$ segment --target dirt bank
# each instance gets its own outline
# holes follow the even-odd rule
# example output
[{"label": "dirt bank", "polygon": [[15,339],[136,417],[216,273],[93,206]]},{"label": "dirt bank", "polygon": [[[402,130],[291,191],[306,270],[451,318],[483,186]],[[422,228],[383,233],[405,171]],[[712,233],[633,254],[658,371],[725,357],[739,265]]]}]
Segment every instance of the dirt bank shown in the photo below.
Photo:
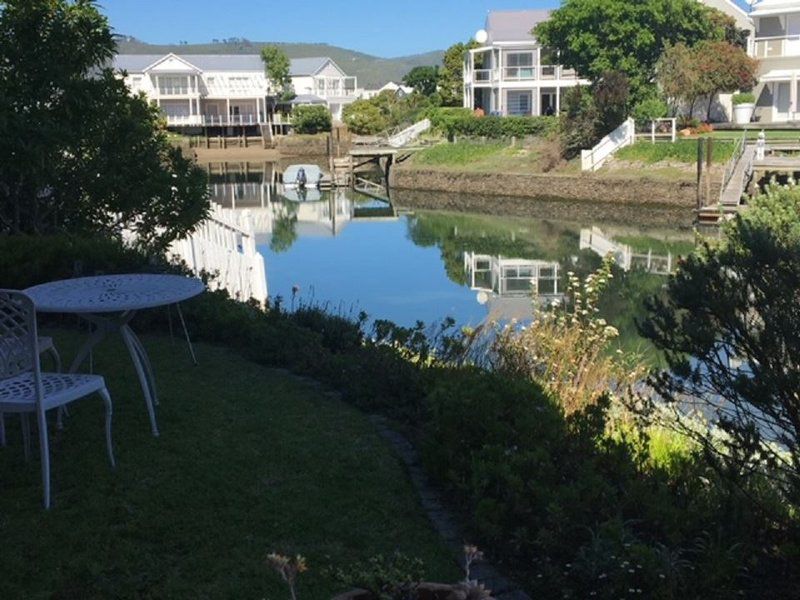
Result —
[{"label": "dirt bank", "polygon": [[584,174],[569,175],[504,173],[479,173],[397,166],[391,172],[391,188],[398,190],[418,190],[456,192],[484,196],[499,196],[525,198],[557,198],[574,201],[587,201],[634,206],[667,206],[693,209],[696,204],[696,187],[694,181],[687,179],[672,181],[652,179],[646,176],[636,177],[613,177]]}]

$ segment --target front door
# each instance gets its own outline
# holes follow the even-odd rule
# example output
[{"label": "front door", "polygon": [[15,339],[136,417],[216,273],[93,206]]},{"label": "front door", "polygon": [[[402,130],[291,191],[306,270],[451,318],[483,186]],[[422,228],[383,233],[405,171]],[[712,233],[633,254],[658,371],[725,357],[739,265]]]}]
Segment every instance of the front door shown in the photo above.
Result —
[{"label": "front door", "polygon": [[541,97],[541,115],[552,115],[556,114],[556,94],[553,92],[542,92]]},{"label": "front door", "polygon": [[775,102],[775,121],[788,121],[790,117],[791,105],[791,95],[790,82],[779,82],[773,85],[776,85]]}]

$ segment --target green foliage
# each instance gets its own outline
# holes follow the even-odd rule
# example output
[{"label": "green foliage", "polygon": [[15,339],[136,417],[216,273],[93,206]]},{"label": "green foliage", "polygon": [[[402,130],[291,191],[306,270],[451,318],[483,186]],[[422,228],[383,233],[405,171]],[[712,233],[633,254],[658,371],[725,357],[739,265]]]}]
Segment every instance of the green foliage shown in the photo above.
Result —
[{"label": "green foliage", "polygon": [[630,89],[628,77],[620,71],[609,71],[602,74],[601,78],[594,83],[593,90],[594,101],[598,111],[598,120],[597,127],[601,135],[606,135],[621,125],[627,114],[627,107]]},{"label": "green foliage", "polygon": [[404,76],[402,81],[406,85],[414,88],[416,92],[426,96],[430,96],[436,93],[438,84],[439,74],[439,70],[438,66],[417,66]]},{"label": "green foliage", "polygon": [[480,45],[474,40],[465,43],[459,42],[449,47],[444,54],[442,67],[439,72],[438,82],[442,105],[446,106],[461,107],[463,102],[463,70],[464,60],[469,50]]},{"label": "green foliage", "polygon": [[[718,422],[724,438],[718,439],[701,429],[691,432],[711,456],[717,456],[721,471],[737,485],[743,485],[742,481],[765,473],[783,493],[787,502],[800,508],[800,424],[796,418],[800,407],[796,391],[800,385],[800,370],[794,357],[800,356],[800,316],[796,310],[800,278],[800,188],[771,185],[766,192],[751,199],[748,210],[723,226],[723,237],[719,241],[704,240],[697,250],[683,261],[677,273],[669,280],[666,297],[654,298],[649,305],[651,315],[642,325],[642,332],[664,350],[670,369],[651,380],[660,397],[673,406],[687,398],[697,399]],[[742,361],[742,368],[730,367],[728,356]]]},{"label": "green foliage", "polygon": [[331,131],[332,123],[331,113],[325,105],[300,105],[293,108],[291,118],[295,133],[303,134],[313,134]]},{"label": "green foliage", "polygon": [[644,0],[637,2],[626,0],[566,0],[550,17],[535,27],[534,35],[541,44],[559,50],[561,62],[566,66],[574,68],[583,76],[597,82],[605,71],[615,70],[625,73],[630,81],[633,103],[642,99],[653,81],[656,62],[667,45],[683,41],[689,46],[706,39],[723,40],[727,31],[724,26],[730,19],[694,0]]},{"label": "green foliage", "polygon": [[388,120],[375,103],[369,100],[360,99],[344,107],[343,112],[343,121],[353,133],[369,135],[378,133],[388,128]]},{"label": "green foliage", "polygon": [[560,136],[565,159],[571,159],[580,155],[580,150],[591,148],[602,136],[597,133],[599,114],[592,96],[583,86],[576,86],[568,91],[564,96],[562,113],[560,117]]},{"label": "green foliage", "polygon": [[140,246],[159,251],[191,230],[205,215],[208,207],[206,175],[169,142],[161,126],[158,110],[140,97],[131,97],[122,80],[106,67],[116,48],[107,22],[91,1],[69,2],[65,0],[10,0],[0,3],[0,123],[0,232],[28,233],[79,232],[104,236],[119,236],[124,228],[135,232]]},{"label": "green foliage", "polygon": [[260,54],[265,67],[265,73],[275,92],[285,93],[291,89],[290,65],[290,61],[286,54],[280,47],[273,45],[262,47]]},{"label": "green foliage", "polygon": [[746,104],[753,104],[756,102],[756,98],[754,94],[750,92],[744,93],[737,93],[732,96],[732,101],[733,105]]},{"label": "green foliage", "polygon": [[364,589],[371,593],[374,600],[414,600],[418,597],[416,591],[424,572],[424,565],[421,560],[398,553],[394,553],[390,556],[378,555],[344,568],[332,569],[330,575],[345,590],[356,588]]},{"label": "green foliage", "polygon": [[430,111],[429,115],[433,127],[449,137],[457,136],[497,138],[534,136],[545,136],[554,131],[558,122],[556,117],[538,116],[531,117],[517,116],[500,117],[496,116],[476,116],[467,108],[440,108]]},{"label": "green foliage", "polygon": [[298,237],[296,232],[297,218],[297,214],[287,214],[276,219],[273,226],[273,230],[269,245],[271,251],[278,253],[284,252],[290,249]]},{"label": "green foliage", "polygon": [[660,97],[652,96],[641,101],[633,108],[632,115],[636,122],[640,124],[648,124],[657,119],[663,118],[667,116],[669,109],[666,103]]},{"label": "green foliage", "polygon": [[[654,144],[647,141],[641,141],[621,149],[616,154],[618,159],[644,162],[648,164],[664,161],[678,162],[689,164],[695,164],[697,160],[697,147],[698,141],[694,139],[680,139],[675,142],[658,142]],[[734,146],[733,142],[721,141],[716,140],[714,144],[712,154],[713,163],[723,163],[730,159]]]}]

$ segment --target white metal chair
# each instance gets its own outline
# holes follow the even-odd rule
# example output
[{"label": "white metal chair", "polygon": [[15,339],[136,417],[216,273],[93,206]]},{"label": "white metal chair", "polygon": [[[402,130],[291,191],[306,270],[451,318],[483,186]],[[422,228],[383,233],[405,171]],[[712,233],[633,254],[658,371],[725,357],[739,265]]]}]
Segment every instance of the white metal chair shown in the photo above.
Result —
[{"label": "white metal chair", "polygon": [[108,456],[113,468],[115,464],[111,436],[112,403],[103,378],[95,375],[50,373],[41,373],[39,356],[40,352],[34,304],[30,298],[22,292],[0,289],[0,413],[21,413],[23,418],[23,435],[27,454],[30,443],[29,413],[35,413],[37,418],[44,493],[44,506],[49,509],[51,501],[50,482],[49,447],[46,411],[61,406],[96,392],[102,397],[105,405],[105,431]]}]

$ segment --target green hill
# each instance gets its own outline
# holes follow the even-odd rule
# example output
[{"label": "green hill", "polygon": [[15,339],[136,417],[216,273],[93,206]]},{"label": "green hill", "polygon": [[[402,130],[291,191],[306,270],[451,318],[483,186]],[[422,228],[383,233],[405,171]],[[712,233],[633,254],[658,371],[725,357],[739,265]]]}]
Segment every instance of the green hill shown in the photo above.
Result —
[{"label": "green hill", "polygon": [[[382,58],[343,48],[326,44],[292,43],[275,43],[291,58],[326,56],[331,57],[348,75],[357,76],[359,87],[370,88],[377,88],[390,81],[398,81],[415,66],[434,65],[441,64],[443,51],[434,51],[422,54],[392,58]],[[126,54],[166,54],[170,52],[178,54],[257,54],[262,47],[273,43],[237,39],[201,44],[176,44],[164,45],[150,44],[125,36],[118,36],[118,52]]]}]

